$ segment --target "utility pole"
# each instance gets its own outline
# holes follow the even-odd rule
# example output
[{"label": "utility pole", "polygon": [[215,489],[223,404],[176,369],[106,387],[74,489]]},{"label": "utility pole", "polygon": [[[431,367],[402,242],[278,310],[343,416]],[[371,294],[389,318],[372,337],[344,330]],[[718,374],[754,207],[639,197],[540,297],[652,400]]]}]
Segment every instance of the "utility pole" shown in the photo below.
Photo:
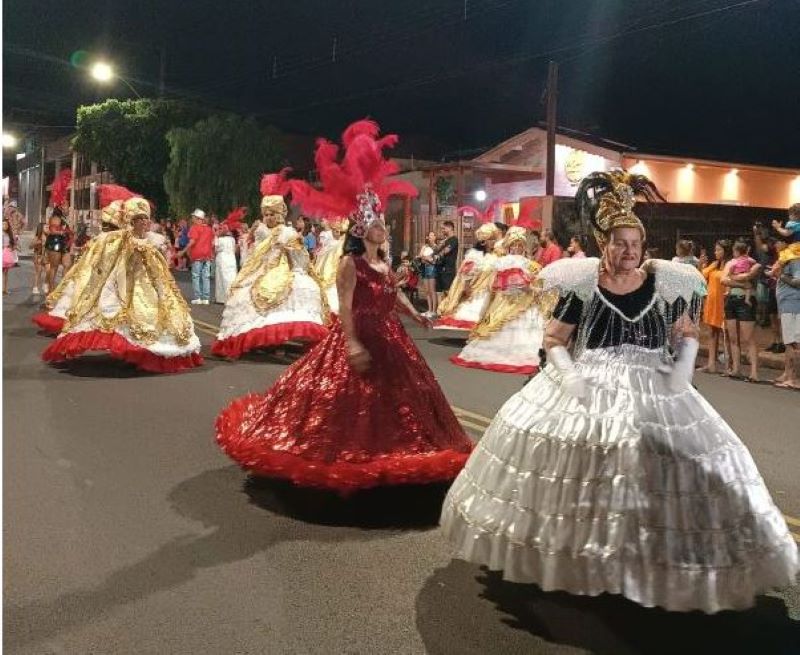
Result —
[{"label": "utility pole", "polygon": [[547,130],[546,155],[546,169],[545,192],[546,196],[554,196],[555,158],[556,133],[557,119],[557,95],[558,73],[558,63],[550,60],[548,70],[547,93],[547,112],[546,116]]},{"label": "utility pole", "polygon": [[160,55],[159,80],[159,97],[163,97],[165,93],[166,60],[166,47],[162,44],[159,49]]}]

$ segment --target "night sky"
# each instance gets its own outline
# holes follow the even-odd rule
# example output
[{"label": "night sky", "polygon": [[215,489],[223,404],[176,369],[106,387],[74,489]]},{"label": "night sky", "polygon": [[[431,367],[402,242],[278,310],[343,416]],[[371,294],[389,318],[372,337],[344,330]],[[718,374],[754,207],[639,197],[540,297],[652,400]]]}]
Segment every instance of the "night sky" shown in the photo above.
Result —
[{"label": "night sky", "polygon": [[287,131],[334,136],[351,120],[371,115],[388,131],[424,137],[443,146],[418,155],[470,156],[470,150],[488,147],[544,119],[543,91],[548,59],[560,61],[559,123],[651,152],[800,168],[800,0],[653,0],[301,0],[267,1],[143,0],[127,2],[5,0],[4,11],[4,115],[11,128],[14,121],[52,125],[74,124],[76,106],[112,96],[128,97],[124,85],[102,90],[69,60],[77,50],[111,59],[144,95],[156,94],[160,46],[166,49],[166,92],[214,107],[257,116]]}]

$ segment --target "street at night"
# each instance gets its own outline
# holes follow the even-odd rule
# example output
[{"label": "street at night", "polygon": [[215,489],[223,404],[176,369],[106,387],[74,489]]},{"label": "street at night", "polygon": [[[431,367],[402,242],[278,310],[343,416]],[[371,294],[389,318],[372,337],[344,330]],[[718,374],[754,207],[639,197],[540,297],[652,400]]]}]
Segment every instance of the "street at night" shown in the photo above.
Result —
[{"label": "street at night", "polygon": [[[38,355],[48,342],[29,322],[36,306],[20,287],[4,308],[4,407],[4,422],[6,649],[18,653],[490,653],[664,653],[673,652],[794,653],[800,645],[800,587],[761,598],[753,610],[710,617],[642,609],[617,597],[580,598],[509,583],[475,565],[450,560],[450,549],[436,527],[444,489],[399,488],[364,492],[347,501],[278,483],[248,481],[248,476],[225,458],[214,444],[213,423],[217,412],[234,397],[267,388],[285,366],[259,354],[236,364],[214,360],[189,374],[159,377],[137,374],[125,365],[98,358],[55,370],[42,364]],[[748,445],[779,507],[788,517],[800,517],[800,441],[791,437],[800,421],[800,409],[793,393],[765,387],[747,388],[747,402],[742,403],[744,383],[698,374],[697,385]],[[459,369],[447,361],[460,341],[412,328],[414,337],[474,440],[504,401],[522,386],[523,377]],[[219,308],[195,308],[204,343],[211,341],[204,328],[218,323]],[[790,518],[796,539],[800,540],[800,520]]]}]

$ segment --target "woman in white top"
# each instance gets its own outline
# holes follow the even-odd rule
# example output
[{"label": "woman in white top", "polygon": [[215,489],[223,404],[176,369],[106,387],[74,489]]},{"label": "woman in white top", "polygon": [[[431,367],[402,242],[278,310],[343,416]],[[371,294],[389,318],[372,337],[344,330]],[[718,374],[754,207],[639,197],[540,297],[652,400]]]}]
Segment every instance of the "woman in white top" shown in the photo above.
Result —
[{"label": "woman in white top", "polygon": [[421,281],[421,285],[422,291],[426,298],[428,306],[425,316],[432,317],[437,314],[438,303],[436,291],[436,277],[435,266],[433,260],[434,251],[437,244],[435,232],[429,232],[423,245],[419,253],[419,257],[422,262]]},{"label": "woman in white top", "polygon": [[222,304],[226,302],[230,287],[237,275],[236,254],[236,240],[231,236],[229,226],[223,223],[219,229],[219,235],[215,238],[214,243],[216,256],[215,261],[215,303]]}]

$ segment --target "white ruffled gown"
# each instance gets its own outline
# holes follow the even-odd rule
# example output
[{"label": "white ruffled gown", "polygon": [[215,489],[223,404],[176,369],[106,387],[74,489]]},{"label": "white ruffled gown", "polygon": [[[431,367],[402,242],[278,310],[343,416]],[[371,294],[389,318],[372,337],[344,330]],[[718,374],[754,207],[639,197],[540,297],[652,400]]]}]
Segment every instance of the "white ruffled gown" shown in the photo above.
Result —
[{"label": "white ruffled gown", "polygon": [[229,290],[235,279],[237,274],[236,255],[236,240],[231,236],[215,237],[215,266],[216,270],[215,281],[215,302],[220,303],[226,302],[228,296]]},{"label": "white ruffled gown", "polygon": [[[473,332],[469,341],[459,354],[451,358],[451,362],[460,366],[500,372],[530,375],[538,371],[540,361],[539,352],[542,346],[545,322],[535,298],[532,281],[531,260],[521,255],[506,255],[496,260],[496,274],[492,295],[485,312]],[[525,308],[512,312],[517,315],[508,321],[510,306],[516,305]]]},{"label": "white ruffled gown", "polygon": [[[288,226],[279,226],[271,243],[265,244],[266,239],[252,251],[246,266],[241,269],[231,290],[224,309],[219,333],[211,348],[213,354],[228,358],[236,358],[253,349],[278,346],[290,341],[317,342],[327,335],[328,309],[319,284],[309,273],[310,258],[296,231]],[[262,309],[253,300],[260,284],[272,288],[276,295],[276,301]]]},{"label": "white ruffled gown", "polygon": [[[798,568],[798,550],[746,447],[713,408],[692,386],[672,394],[658,369],[665,361],[665,349],[645,343],[583,349],[576,357],[577,370],[589,380],[590,395],[584,405],[561,390],[561,375],[550,365],[502,406],[447,495],[440,520],[445,533],[456,549],[456,556],[503,572],[505,580],[537,583],[544,591],[561,590],[580,595],[621,594],[642,605],[684,611],[698,609],[708,613],[751,607],[757,594],[794,583]],[[659,261],[655,267],[655,294],[638,321],[613,317],[623,331],[660,319],[679,298],[697,308],[697,295],[705,293],[702,280],[689,267]],[[544,269],[540,276],[563,296],[575,295],[589,308],[580,325],[590,325],[606,304],[597,288],[598,259],[578,261],[562,260]],[[659,327],[654,322],[639,335]]]}]

